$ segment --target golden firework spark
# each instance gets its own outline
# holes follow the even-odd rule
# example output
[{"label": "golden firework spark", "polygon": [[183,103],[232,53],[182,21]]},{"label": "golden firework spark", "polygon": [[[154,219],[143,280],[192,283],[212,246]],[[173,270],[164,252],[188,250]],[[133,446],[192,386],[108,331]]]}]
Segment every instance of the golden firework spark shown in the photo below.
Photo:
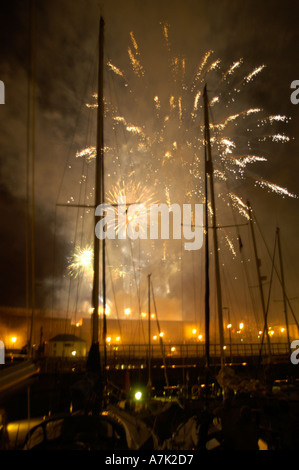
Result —
[{"label": "golden firework spark", "polygon": [[123,72],[110,61],[108,61],[107,64],[110,69],[116,74],[120,76],[125,79],[125,77],[124,72]]},{"label": "golden firework spark", "polygon": [[256,180],[256,182],[259,186],[267,188],[273,192],[282,196],[282,197],[287,196],[293,198],[298,198],[298,196],[288,191],[288,189],[286,188],[281,187],[277,185],[262,178],[257,177]]},{"label": "golden firework spark", "polygon": [[249,74],[246,77],[245,76],[243,81],[247,83],[248,83],[256,76],[267,66],[263,65],[260,65],[262,66],[257,67]]},{"label": "golden firework spark", "polygon": [[241,215],[245,217],[248,221],[250,218],[250,217],[248,213],[248,208],[247,204],[244,203],[240,197],[235,194],[231,192],[229,192],[228,195],[230,198],[232,202],[233,207],[237,209]]},{"label": "golden firework spark", "polygon": [[86,274],[90,276],[93,272],[93,249],[88,245],[82,249],[80,246],[76,246],[74,252],[69,260],[68,271],[71,276],[76,278],[80,275]]},{"label": "golden firework spark", "polygon": [[232,64],[229,68],[223,75],[222,80],[226,80],[228,76],[233,74],[234,73],[236,69],[240,67],[243,61],[243,59],[240,59]]},{"label": "golden firework spark", "polygon": [[271,141],[276,142],[285,143],[290,141],[290,138],[287,136],[283,134],[273,134],[271,135],[266,135],[262,137],[258,140],[263,141],[264,141],[268,139],[273,140]]},{"label": "golden firework spark", "polygon": [[131,48],[129,46],[128,51],[129,56],[132,66],[133,70],[139,78],[145,76],[145,72],[139,58],[140,57],[138,45],[133,33],[134,32],[130,32],[130,36],[134,50],[135,50],[135,55]]},{"label": "golden firework spark", "polygon": [[[112,186],[110,190],[106,192],[106,202],[114,207],[117,222],[115,226],[116,233],[125,228],[122,223],[128,224],[133,221],[134,217],[133,215],[128,214],[129,207],[134,204],[142,204],[146,210],[146,217],[150,210],[150,205],[158,202],[154,191],[144,186],[139,182],[130,181],[127,183],[120,181],[118,183]],[[120,217],[119,210],[127,216],[124,218]],[[122,201],[125,201],[127,207],[123,207]],[[137,218],[136,213],[134,218]]]},{"label": "golden firework spark", "polygon": [[243,168],[245,168],[248,163],[252,163],[264,161],[268,161],[267,160],[265,157],[253,155],[244,155],[240,156],[232,157],[235,164]]},{"label": "golden firework spark", "polygon": [[88,147],[82,150],[77,152],[76,154],[76,158],[80,158],[85,157],[88,162],[96,157],[96,148],[92,146],[90,147]]}]

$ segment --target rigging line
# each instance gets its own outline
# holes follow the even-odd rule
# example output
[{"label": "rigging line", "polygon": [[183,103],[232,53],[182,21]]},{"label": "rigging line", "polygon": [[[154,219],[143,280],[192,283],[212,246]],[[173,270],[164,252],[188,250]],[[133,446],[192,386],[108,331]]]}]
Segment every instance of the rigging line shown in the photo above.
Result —
[{"label": "rigging line", "polygon": [[140,295],[140,283],[138,287],[138,285],[136,272],[135,263],[134,259],[133,252],[132,240],[130,239],[129,238],[131,253],[132,261],[134,276],[134,278],[136,286],[137,293],[138,305],[139,315],[141,314],[141,310]]},{"label": "rigging line", "polygon": [[51,316],[52,320],[50,323],[50,337],[52,336],[52,332],[54,313],[54,305],[55,285],[55,279],[56,279],[55,275],[56,255],[56,246],[57,226],[57,208],[55,205],[54,218],[54,232],[53,236],[52,257],[52,273],[51,294]]},{"label": "rigging line", "polygon": [[[227,310],[227,317],[224,318],[224,324],[226,324],[226,328],[224,328],[224,344],[227,345],[231,341],[227,338],[226,334],[228,330],[228,327],[229,323],[234,323],[235,321],[235,313],[233,307],[232,309],[232,304],[229,290],[230,286],[228,280],[227,282],[227,277],[223,276],[223,286],[227,285],[227,288],[223,289],[226,295],[226,301],[225,305],[227,305],[227,307],[223,307],[223,310]],[[231,330],[229,330],[228,335],[231,334]],[[233,316],[234,320],[231,320]],[[224,268],[223,271],[224,273]]]},{"label": "rigging line", "polygon": [[124,346],[122,342],[122,329],[119,314],[116,298],[115,287],[114,289],[114,284],[111,271],[111,267],[109,259],[108,247],[106,244],[106,251],[107,261],[109,268],[110,277],[112,290],[114,299],[114,302],[116,313],[119,329],[119,330],[121,341],[120,341],[124,349]]},{"label": "rigging line", "polygon": [[[29,261],[31,261],[31,321],[28,353],[31,358],[33,353],[34,334],[34,330],[35,296],[35,103],[36,81],[36,49],[35,44],[36,36],[35,19],[36,21],[35,0],[31,0],[29,6],[29,61],[28,65],[29,69],[28,79],[27,116],[27,198],[27,222],[28,236],[29,238],[29,226],[30,212],[29,207],[31,207],[31,226],[30,224],[31,246],[28,237],[26,240],[27,253],[26,257],[27,265],[27,272],[28,280],[26,286],[28,307],[29,305],[29,290],[30,292],[29,278],[30,274]],[[31,190],[30,192],[29,179],[31,175]],[[28,203],[31,196],[31,205]],[[28,253],[31,248],[31,254]]]},{"label": "rigging line", "polygon": [[[140,285],[138,286],[136,275],[136,271],[133,253],[132,241],[129,239],[133,269],[134,273],[134,279],[136,287],[138,303],[139,315],[139,318],[141,313],[140,296]],[[130,164],[128,165],[132,168],[133,163],[132,161],[132,157],[128,149],[128,141],[123,126],[121,127],[125,143],[125,147]],[[114,96],[116,100],[117,104],[117,109],[120,109],[119,103],[118,96],[115,85],[114,75],[112,75],[112,85],[114,89]],[[113,126],[118,157],[120,158],[118,141],[117,134],[115,126]],[[110,76],[109,74],[108,79],[108,84],[110,96],[112,95]],[[120,160],[120,173],[123,174],[124,172],[122,168],[122,163]],[[143,323],[141,323],[142,327],[143,335],[145,334],[144,332]],[[135,172],[134,174],[134,181],[135,179]],[[120,177],[123,179],[123,176]]]},{"label": "rigging line", "polygon": [[[240,245],[239,251],[241,255],[242,264],[243,272],[244,272],[248,287],[249,287],[249,279],[246,261],[245,262],[245,257],[244,252],[241,245],[241,238],[239,226],[242,224],[237,224],[236,215],[231,205],[230,206],[231,212],[235,225],[237,233],[237,237],[239,241],[239,247]],[[253,314],[254,314],[256,322],[256,326],[258,326],[257,315],[256,317],[254,306],[254,302],[252,292],[250,288],[249,290],[250,298],[251,298]],[[230,193],[228,181],[226,181],[226,186],[228,193]],[[243,224],[247,226],[248,226],[248,223]]]},{"label": "rigging line", "polygon": [[[253,314],[255,318],[256,324],[257,329],[259,329],[260,320],[259,320],[257,312],[259,311],[259,307],[258,307],[251,288],[251,283],[250,281],[248,269],[244,253],[242,248],[241,253],[243,269],[243,272],[245,275],[246,280],[247,284],[252,306]],[[250,231],[249,225],[248,227],[248,231]]]},{"label": "rigging line", "polygon": [[67,157],[66,159],[62,177],[60,183],[57,194],[57,197],[56,202],[58,202],[61,192],[64,181],[64,177],[66,173],[66,171],[68,167],[68,163],[72,155],[72,150],[75,139],[75,135],[76,135],[78,129],[79,119],[81,115],[82,109],[84,109],[86,105],[85,106],[85,102],[84,97],[86,96],[89,83],[90,83],[90,77],[92,73],[92,70],[95,65],[94,60],[91,61],[90,69],[87,76],[87,80],[86,81],[84,90],[82,94],[79,95],[83,97],[82,98],[81,101],[78,107],[79,109],[77,113],[76,118],[74,130],[72,136],[71,142],[69,146]]},{"label": "rigging line", "polygon": [[[54,240],[53,266],[52,287],[52,318],[54,313],[54,291],[55,287],[54,285],[55,273],[56,251],[55,246],[56,248],[57,228],[57,214],[58,200],[59,200],[64,181],[65,174],[68,167],[68,163],[70,159],[73,146],[75,138],[75,135],[77,131],[79,122],[79,118],[81,114],[81,112],[85,105],[84,98],[82,98],[79,108],[79,110],[76,117],[75,126],[72,137],[64,167],[63,173],[58,190],[57,194],[55,210]],[[81,96],[85,97],[86,95],[88,86],[90,82],[90,78],[92,71],[93,66],[94,68],[94,63],[92,60],[89,71],[85,85],[84,92]]]},{"label": "rigging line", "polygon": [[[285,237],[284,239],[284,234],[279,231],[280,233],[280,238],[282,242],[283,248],[284,246],[284,251],[286,255],[285,258],[288,259],[292,259],[292,255],[293,256],[290,251],[290,247],[292,250],[292,245],[288,244],[289,243],[284,243]],[[296,281],[297,285],[299,284],[299,280],[297,267],[296,263],[291,263],[291,264],[288,268],[289,273],[291,271],[294,278]],[[277,228],[279,226],[278,222],[277,224]]]},{"label": "rigging line", "polygon": [[262,350],[268,322],[268,317],[270,301],[270,297],[272,288],[272,283],[274,268],[275,253],[276,251],[277,238],[275,235],[275,240],[274,245],[272,263],[270,279],[270,284],[268,293],[267,306],[266,305],[265,319],[263,331],[262,336],[260,351],[259,355],[258,366],[259,367],[261,359]]},{"label": "rigging line", "polygon": [[161,333],[160,324],[158,319],[158,315],[155,298],[152,281],[150,281],[152,294],[156,319],[157,326],[159,334],[159,338],[162,356],[164,368],[164,374],[167,388],[168,386],[169,388],[169,383],[168,379],[166,362],[165,357],[165,349],[163,343],[163,339],[161,335]]},{"label": "rigging line", "polygon": [[[270,258],[271,261],[272,259],[272,258],[268,247],[257,220],[255,215],[252,213],[261,236],[265,245],[267,251]],[[290,303],[289,298],[285,291],[285,296],[290,309],[296,324],[299,331],[299,325],[293,309]],[[282,281],[277,269],[275,265],[274,267],[275,271],[279,281],[282,286]]]},{"label": "rigging line", "polygon": [[[76,323],[78,304],[79,296],[79,292],[82,285],[82,283],[83,275],[80,280],[78,277],[77,288],[75,306],[75,323]],[[79,216],[81,217],[81,234],[80,245],[82,248],[83,244],[83,231],[85,218],[86,212],[87,211],[83,210],[83,215]],[[86,159],[84,156],[83,161],[83,169],[84,171],[84,166],[87,173],[88,171],[88,164],[86,163]],[[86,200],[87,186],[87,178],[85,182],[84,195],[83,200],[85,201]],[[79,215],[79,208],[78,210],[78,217]],[[83,173],[85,174],[85,170]]]},{"label": "rigging line", "polygon": [[[112,79],[111,81],[111,76],[110,72],[108,75],[108,79],[107,79],[110,97],[112,96],[112,86],[114,92],[113,94],[114,98],[116,101],[117,110],[120,110],[119,100],[117,90],[115,84],[115,77],[113,73],[111,71],[112,75]],[[132,157],[128,149],[128,141],[127,139],[125,130],[123,125],[122,124],[121,129],[125,143],[125,148],[128,158],[130,162],[130,167],[132,167]],[[113,128],[115,136],[115,140],[117,147],[117,151],[119,157],[119,147],[117,141],[117,135],[116,128],[114,125]],[[120,160],[120,167],[121,165],[122,164]],[[110,98],[111,104],[112,102]],[[111,84],[112,81],[112,85]]]},{"label": "rigging line", "polygon": [[[35,133],[35,107],[36,73],[36,55],[35,46],[34,46],[36,37],[34,9],[35,3],[33,3],[33,37],[32,35],[33,43],[33,70],[32,75],[33,79],[32,84],[32,100],[33,98],[32,107],[32,192],[31,196],[32,200],[32,217],[31,221],[32,225],[31,229],[32,233],[31,244],[31,252],[32,260],[31,258],[32,270],[32,322],[34,317],[35,303],[36,299],[35,298],[35,152],[36,148]],[[35,335],[33,332],[34,324],[32,326],[32,335]],[[34,341],[34,336],[32,338]]]},{"label": "rigging line", "polygon": [[[67,325],[68,319],[69,321],[70,305],[70,301],[72,282],[71,283],[72,280],[70,276],[69,283],[68,293],[67,304],[67,310],[65,320],[65,332],[66,334]],[[75,232],[73,244],[74,242],[74,247],[76,247],[77,234],[79,222],[79,207],[76,212],[77,212],[76,217],[75,227],[74,234]],[[81,199],[82,185],[80,185],[79,196],[79,200]],[[84,158],[82,161],[82,170],[84,167]]]},{"label": "rigging line", "polygon": [[[121,129],[122,133],[125,144],[125,149],[129,162],[129,168],[134,168],[131,151],[130,153],[129,150],[127,135],[125,131],[124,127],[122,124]],[[115,77],[113,73],[112,74],[112,83],[114,91],[114,97],[116,101],[117,110],[120,110],[120,108],[118,96],[115,85]],[[121,178],[124,179],[124,171],[121,167],[122,167],[122,161],[120,161],[120,167]],[[117,142],[117,135],[116,128],[117,127],[113,126],[116,142]],[[111,89],[110,81],[109,78],[108,79],[108,84],[110,92],[110,96],[112,94]],[[133,177],[135,184],[136,182],[135,174],[135,170],[134,169]],[[117,143],[117,147],[118,156],[119,158],[119,147]],[[110,77],[110,73],[109,76],[107,76]]]},{"label": "rigging line", "polygon": [[[237,224],[235,212],[234,212],[232,207],[230,204],[231,213],[237,230],[237,234],[239,243],[241,239],[239,227],[242,224]],[[247,267],[244,257],[244,253],[242,249],[243,248],[240,248],[241,256],[243,262],[242,264],[244,268],[245,274],[247,280],[248,288],[250,284],[249,279]],[[249,289],[252,306],[257,325],[258,327],[258,320],[257,316],[255,312],[254,303],[253,293],[252,293],[251,289]],[[213,112],[211,109],[211,121],[214,125],[215,123],[213,116]],[[228,182],[228,180],[225,181],[225,182],[228,193],[230,193]],[[214,132],[217,137],[218,133],[217,128]],[[220,159],[220,164],[222,167],[224,166],[222,161]],[[248,226],[248,223],[243,224]]]},{"label": "rigging line", "polygon": [[183,319],[184,317],[184,293],[183,284],[184,286],[183,279],[183,258],[182,254],[183,248],[182,249],[183,241],[181,236],[180,244],[180,248],[181,254],[180,252],[181,270],[181,314]]},{"label": "rigging line", "polygon": [[[72,280],[70,277],[69,284],[68,294],[67,309],[67,313],[65,323],[65,333],[67,326],[67,322],[69,318],[70,310],[70,297],[72,285]],[[76,247],[77,241],[77,237],[80,220],[79,221],[80,215],[80,209],[78,205],[76,213],[75,234],[74,242],[74,247]],[[76,318],[79,291],[83,275],[80,275],[77,281],[76,297],[75,304],[73,307],[75,310],[75,320]],[[85,146],[90,139],[91,129],[91,111],[88,112],[87,129],[87,133],[85,141]],[[84,175],[84,170],[86,166],[86,159],[87,158],[83,157],[82,162],[81,174]],[[79,201],[81,201],[83,191],[82,184],[80,184],[79,195]],[[84,201],[86,198],[87,184],[85,184],[84,195]],[[82,224],[82,229],[84,222],[85,211],[83,211]],[[83,230],[81,230],[81,245],[82,247],[83,234]],[[94,62],[92,63],[93,67],[94,67]],[[92,66],[90,70],[90,76],[91,72]]]},{"label": "rigging line", "polygon": [[[139,267],[139,284],[137,283],[137,279],[135,279],[135,282],[137,290],[139,314],[139,321],[137,326],[136,327],[140,332],[140,326],[141,328],[144,342],[145,344],[145,339],[144,322],[142,321],[141,310],[142,301],[141,300],[141,270]],[[139,251],[138,249],[139,262],[139,266],[140,264],[140,238],[138,241],[138,245]],[[140,338],[140,333],[138,334],[139,338]],[[132,259],[133,257],[133,252],[132,254]],[[134,270],[134,274],[135,276],[135,272]],[[137,286],[138,284],[138,288]]]},{"label": "rigging line", "polygon": [[[144,345],[146,342],[146,337],[144,329],[144,323],[148,320],[143,320],[142,315],[140,315],[138,327],[137,325],[136,329],[138,328],[140,331],[140,326],[141,324],[141,328],[143,337]],[[145,286],[144,288],[143,295],[141,296],[142,302],[141,300],[141,305],[144,305],[145,301],[149,300],[147,298],[148,290]],[[139,333],[139,343],[140,345],[141,336]]]},{"label": "rigging line", "polygon": [[[196,325],[196,295],[195,278],[195,256],[191,256],[192,261],[193,279],[193,294],[194,312],[194,321]],[[198,324],[199,326],[199,322],[198,320]]]},{"label": "rigging line", "polygon": [[30,127],[31,105],[31,86],[32,78],[31,80],[32,70],[32,49],[31,45],[32,41],[31,37],[32,33],[32,2],[29,0],[28,17],[28,65],[27,63],[28,70],[27,93],[27,142],[26,165],[26,198],[25,211],[26,215],[25,222],[26,220],[25,237],[25,248],[26,270],[25,283],[26,281],[26,291],[27,327],[27,344],[30,344],[29,316],[29,307],[30,303],[29,299],[30,295],[29,293],[30,287],[29,279],[30,275],[30,237],[29,233],[30,225],[30,210],[29,206],[30,198],[30,184],[29,180],[30,176]]},{"label": "rigging line", "polygon": [[[129,237],[129,242],[131,251],[131,255],[133,270],[135,283],[137,294],[138,306],[139,320],[141,320],[141,302],[140,287],[141,289],[140,283],[138,287],[135,264],[133,253],[132,241]],[[141,323],[143,336],[145,341],[145,334],[143,326],[144,326],[142,321]]]}]

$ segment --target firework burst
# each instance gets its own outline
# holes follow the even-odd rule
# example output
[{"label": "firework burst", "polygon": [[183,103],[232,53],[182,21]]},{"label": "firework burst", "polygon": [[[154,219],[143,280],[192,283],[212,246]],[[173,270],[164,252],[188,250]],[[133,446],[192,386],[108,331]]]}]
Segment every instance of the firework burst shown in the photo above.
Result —
[{"label": "firework burst", "polygon": [[[113,128],[126,130],[134,164],[144,166],[144,184],[153,187],[159,186],[161,197],[169,203],[178,200],[179,192],[181,200],[203,199],[202,156],[204,151],[202,91],[205,83],[211,84],[210,100],[211,118],[210,128],[212,149],[214,157],[214,176],[216,180],[229,183],[238,179],[247,179],[278,194],[295,197],[291,192],[272,183],[262,183],[260,177],[254,175],[252,169],[254,164],[269,161],[269,155],[259,155],[256,150],[261,148],[262,142],[269,141],[280,144],[288,142],[290,139],[285,133],[267,132],[276,123],[282,124],[288,122],[288,117],[277,115],[266,115],[260,106],[245,106],[246,98],[242,93],[262,72],[266,67],[263,63],[249,72],[242,58],[225,67],[219,58],[215,58],[213,50],[206,52],[188,81],[187,74],[188,63],[185,57],[176,56],[172,53],[168,24],[162,24],[162,32],[168,56],[168,64],[171,75],[172,85],[158,93],[149,86],[139,46],[133,33],[130,34],[131,45],[128,50],[130,64],[135,78],[133,86],[129,87],[128,77],[109,61],[110,71],[120,77],[129,89],[130,99],[135,96],[134,88],[141,89],[135,84],[141,82],[144,86],[144,94],[147,101],[147,109],[154,111],[156,121],[144,118],[134,121],[129,112],[125,116],[111,104]],[[180,177],[180,192],[177,183],[178,173]],[[252,171],[246,173],[249,164]],[[240,214],[245,215],[241,208]]]},{"label": "firework burst", "polygon": [[[150,210],[150,205],[158,203],[158,201],[155,195],[155,191],[143,186],[140,182],[136,183],[132,180],[127,183],[119,181],[106,192],[106,202],[114,207],[117,221],[121,220],[124,222],[118,222],[115,226],[116,235],[121,230],[127,227],[129,223],[134,222],[134,216],[137,220],[137,215],[130,215],[129,210],[130,206],[135,205],[142,204],[145,209],[144,217],[146,218]],[[119,211],[126,213],[126,217],[122,218],[120,216]]]},{"label": "firework burst", "polygon": [[69,259],[68,272],[72,277],[76,278],[82,275],[89,277],[93,275],[93,251],[92,247],[88,245],[82,249],[80,246],[76,246],[73,254]]},{"label": "firework burst", "polygon": [[[278,125],[285,126],[290,118],[286,116],[273,114],[267,115],[261,106],[250,106],[250,88],[267,67],[264,63],[250,69],[242,57],[227,66],[210,50],[204,53],[199,63],[195,68],[188,64],[187,58],[173,54],[171,45],[169,25],[163,23],[162,28],[168,67],[167,87],[153,88],[147,75],[150,69],[143,63],[141,49],[134,34],[130,33],[130,45],[128,49],[129,67],[125,74],[109,60],[109,69],[125,86],[131,105],[126,107],[126,112],[122,113],[111,98],[107,103],[114,130],[127,133],[127,157],[130,161],[129,169],[135,168],[137,177],[142,170],[143,186],[155,189],[161,201],[169,205],[175,202],[205,202],[204,192],[203,163],[204,150],[203,95],[204,84],[208,84],[211,142],[213,157],[215,182],[226,186],[224,191],[218,186],[218,206],[227,207],[229,205],[248,221],[248,210],[240,195],[235,194],[234,187],[244,183],[266,189],[283,197],[298,197],[286,188],[281,187],[260,177],[254,170],[256,166],[272,160],[268,148],[263,148],[263,143],[271,142],[276,145],[287,144],[291,138],[284,132],[270,131]],[[139,92],[142,88],[143,95],[142,102],[146,111],[140,116],[135,106],[140,100]],[[224,241],[234,256],[235,250],[228,234],[223,232]]]},{"label": "firework burst", "polygon": [[[248,221],[248,207],[234,188],[244,183],[265,189],[283,197],[297,197],[289,191],[261,177],[253,169],[271,160],[271,154],[264,144],[287,145],[291,138],[284,131],[278,132],[276,126],[286,126],[289,118],[278,114],[267,114],[260,105],[250,105],[250,88],[267,67],[263,64],[250,68],[241,57],[229,64],[224,64],[211,49],[204,53],[197,65],[190,64],[185,56],[173,54],[168,24],[162,24],[162,36],[165,47],[161,53],[166,54],[165,71],[159,70],[162,80],[152,80],[154,71],[144,63],[141,49],[133,32],[129,34],[128,65],[124,70],[109,59],[107,63],[108,74],[121,90],[121,99],[112,94],[105,96],[105,116],[107,127],[114,131],[108,137],[109,159],[105,160],[107,181],[106,185],[105,202],[117,207],[120,198],[126,197],[126,205],[142,203],[147,207],[156,202],[166,202],[169,206],[173,203],[205,203],[204,178],[204,149],[203,94],[204,84],[208,84],[211,142],[213,157],[215,183],[218,195],[217,206],[223,205],[226,209],[228,205]],[[95,147],[87,147],[75,155],[91,163],[96,155]],[[223,240],[232,255],[237,255],[230,233],[222,230]],[[84,272],[85,268],[79,259],[73,260],[69,267],[72,275]],[[164,243],[162,260],[173,259]],[[122,265],[130,266],[128,260],[132,252],[122,248],[126,258]],[[146,247],[144,258],[150,258],[152,247]],[[126,277],[132,274],[131,267],[122,275]],[[90,108],[96,108],[96,102],[86,104]],[[146,266],[144,260],[139,259],[139,265]],[[168,272],[172,271],[168,263]],[[111,143],[116,138],[117,143]]]}]

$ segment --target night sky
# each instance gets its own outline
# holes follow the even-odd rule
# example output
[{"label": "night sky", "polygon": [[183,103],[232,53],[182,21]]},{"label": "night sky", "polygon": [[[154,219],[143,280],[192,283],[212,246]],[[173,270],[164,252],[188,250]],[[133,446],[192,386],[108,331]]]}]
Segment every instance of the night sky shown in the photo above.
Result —
[{"label": "night sky", "polygon": [[[87,313],[90,302],[90,277],[86,274],[76,279],[69,278],[67,265],[76,245],[85,246],[92,243],[93,211],[62,207],[57,204],[77,203],[92,204],[94,164],[75,155],[84,148],[95,146],[96,110],[85,105],[95,102],[91,95],[96,92],[98,33],[100,14],[105,19],[105,143],[107,147],[105,185],[107,192],[120,181],[141,187],[161,202],[202,203],[202,170],[204,150],[200,145],[203,120],[201,99],[194,121],[188,112],[196,92],[191,92],[191,83],[206,52],[212,50],[209,63],[221,59],[219,67],[207,74],[196,90],[207,83],[210,100],[217,95],[219,78],[236,60],[243,59],[242,65],[222,87],[221,102],[212,108],[215,121],[249,108],[262,108],[261,116],[288,116],[288,121],[258,126],[258,115],[238,120],[227,128],[225,136],[234,139],[240,147],[233,150],[233,157],[247,153],[262,156],[266,160],[248,164],[242,176],[236,177],[220,160],[215,146],[213,150],[216,168],[227,171],[227,181],[216,180],[218,224],[245,223],[246,219],[236,210],[233,214],[228,205],[227,191],[233,192],[245,202],[249,200],[269,249],[273,250],[276,226],[280,227],[287,292],[296,313],[298,306],[298,198],[280,195],[256,183],[263,179],[288,190],[291,196],[299,195],[298,172],[298,149],[299,107],[290,102],[291,82],[299,78],[298,25],[299,6],[293,1],[250,1],[222,0],[148,1],[38,0],[36,8],[34,53],[35,63],[35,261],[36,306]],[[0,79],[5,83],[5,104],[0,106],[0,198],[1,218],[0,247],[0,306],[26,306],[25,288],[27,107],[29,40],[29,2],[22,0],[0,0]],[[111,243],[108,247],[108,300],[113,316],[130,307],[134,313],[146,309],[147,274],[151,272],[159,312],[163,318],[184,318],[202,323],[204,286],[203,275],[204,252],[183,252],[181,241],[168,244],[148,241],[132,244]],[[220,234],[220,251],[223,280],[223,305],[229,306],[235,319],[250,321],[252,309],[250,294],[245,292],[243,272],[236,231],[230,229]],[[251,279],[250,290],[257,296],[248,226],[239,229]],[[266,66],[238,93],[228,109],[221,103],[230,100],[229,92],[247,75],[262,64]],[[275,281],[269,318],[282,318],[281,288]],[[271,263],[257,229],[258,244],[263,274],[270,278]],[[137,135],[115,120],[116,115],[142,129],[147,138]],[[185,105],[183,122],[178,119],[179,99],[170,110],[170,96],[183,96]],[[291,139],[287,142],[274,142],[261,136],[283,134]],[[127,48],[133,53],[143,68],[134,71]],[[155,95],[161,97],[161,109],[155,108]],[[108,63],[118,68],[123,74],[114,73]],[[229,247],[228,239],[232,241],[235,253]],[[265,282],[265,296],[270,285]]]}]

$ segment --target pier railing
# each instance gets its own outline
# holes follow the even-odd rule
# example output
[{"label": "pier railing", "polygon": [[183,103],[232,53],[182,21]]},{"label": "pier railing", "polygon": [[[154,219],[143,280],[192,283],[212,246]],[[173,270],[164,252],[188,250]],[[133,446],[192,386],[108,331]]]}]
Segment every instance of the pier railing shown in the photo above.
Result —
[{"label": "pier railing", "polygon": [[[125,345],[109,345],[107,348],[107,359],[113,360],[119,359],[134,360],[147,359],[149,350],[147,345],[141,344]],[[205,344],[196,344],[164,344],[163,349],[165,358],[182,359],[205,358]],[[268,356],[267,346],[256,343],[242,343],[240,344],[234,344],[226,346],[225,353],[226,359],[233,358]],[[272,356],[286,356],[290,354],[290,346],[286,343],[271,343],[271,352]],[[154,359],[162,359],[162,348],[158,345],[151,345],[151,357]],[[220,357],[220,345],[211,343],[209,351],[211,358]]]},{"label": "pier railing", "polygon": [[[194,367],[194,365],[205,366],[205,344],[188,344],[165,344],[163,348],[164,358],[164,362],[161,347],[157,344],[151,345],[151,361],[153,366],[163,367],[163,363],[170,368],[178,366]],[[106,349],[107,357],[107,367],[118,370],[129,368],[147,368],[148,364],[148,346],[144,344],[128,344],[120,345],[109,344]],[[265,344],[261,349],[261,344],[257,343],[242,343],[238,344],[227,345],[225,352],[225,358],[226,364],[239,365],[257,365],[261,359],[261,363],[268,363],[268,352]],[[60,357],[56,356],[52,357],[48,356],[41,358],[41,369],[45,372],[51,372],[75,370],[84,370],[86,365],[86,357],[75,356],[70,356]],[[290,363],[290,349],[288,343],[271,343],[271,353],[273,362],[277,364],[283,364]],[[210,344],[210,366],[218,366],[220,363],[220,346],[217,344]],[[100,345],[100,351],[101,357],[104,357],[103,345]]]}]

